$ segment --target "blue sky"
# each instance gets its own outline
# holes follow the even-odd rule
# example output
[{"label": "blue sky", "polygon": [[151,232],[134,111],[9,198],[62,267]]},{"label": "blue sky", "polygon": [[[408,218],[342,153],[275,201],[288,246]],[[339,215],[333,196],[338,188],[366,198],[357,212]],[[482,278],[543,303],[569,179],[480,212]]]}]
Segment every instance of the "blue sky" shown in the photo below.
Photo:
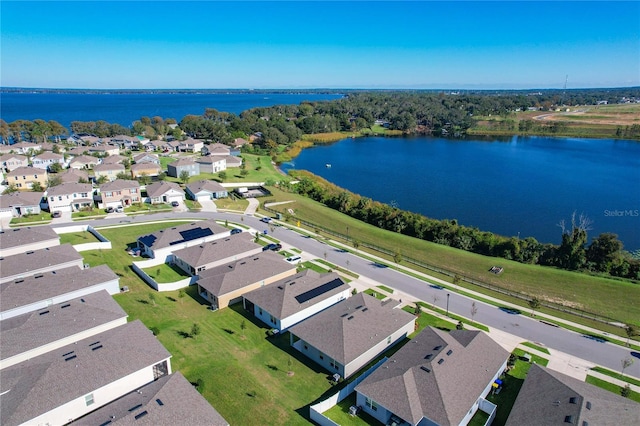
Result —
[{"label": "blue sky", "polygon": [[0,86],[8,87],[95,88],[460,88],[562,88],[568,75],[567,88],[640,86],[640,2],[515,1],[479,2],[468,1],[350,2],[326,1],[231,2],[213,1],[177,2],[170,1],[14,2],[3,0],[0,5]]}]

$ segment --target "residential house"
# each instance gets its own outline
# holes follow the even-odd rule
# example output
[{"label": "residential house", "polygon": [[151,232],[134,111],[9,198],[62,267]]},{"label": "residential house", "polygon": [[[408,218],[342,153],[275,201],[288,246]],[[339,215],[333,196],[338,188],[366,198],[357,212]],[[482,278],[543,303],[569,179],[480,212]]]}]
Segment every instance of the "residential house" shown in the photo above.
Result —
[{"label": "residential house", "polygon": [[147,196],[148,197],[146,201],[152,204],[170,203],[174,201],[183,202],[185,198],[185,193],[179,185],[173,182],[163,181],[159,181],[146,186]]},{"label": "residential house", "polygon": [[242,295],[253,290],[283,279],[296,273],[296,267],[284,260],[282,256],[271,251],[265,251],[258,254],[227,263],[198,273],[199,278],[197,282],[198,288],[198,294],[211,304],[212,309],[220,309],[242,301]]},{"label": "residential house", "polygon": [[10,318],[43,309],[53,304],[57,304],[104,290],[111,295],[119,293],[119,277],[106,265],[101,265],[91,268],[81,269],[76,265],[66,267],[52,268],[48,271],[25,277],[7,281],[0,285],[0,321]]},{"label": "residential house", "polygon": [[16,365],[0,370],[0,391],[3,396],[0,400],[0,423],[5,426],[28,424],[66,424],[130,392],[171,373],[170,354],[159,342],[141,321],[137,320],[46,353]]},{"label": "residential house", "polygon": [[211,180],[198,180],[200,181],[193,182],[186,185],[186,193],[190,199],[198,201],[203,200],[216,199],[228,197],[228,190],[219,183]]},{"label": "residential house", "polygon": [[30,250],[23,253],[0,257],[0,268],[3,272],[0,276],[0,283],[7,283],[50,271],[56,271],[60,269],[71,267],[83,268],[83,257],[75,250],[71,244],[63,244],[35,250]]},{"label": "residential house", "polygon": [[29,163],[28,157],[22,155],[16,154],[3,154],[0,158],[0,166],[4,172],[9,172],[20,167],[28,167]]},{"label": "residential house", "polygon": [[106,156],[119,155],[120,151],[118,145],[100,144],[101,145],[92,146],[87,149],[90,154],[96,154],[102,157]]},{"label": "residential house", "polygon": [[351,293],[351,289],[335,272],[320,274],[310,269],[305,270],[292,276],[252,291],[243,295],[243,306],[260,320],[269,326],[281,332],[319,312],[349,297]]},{"label": "residential house", "polygon": [[196,245],[173,251],[172,262],[181,269],[193,276],[197,275],[202,271],[250,256],[256,255],[262,252],[262,246],[254,242],[251,234],[243,232]]},{"label": "residential house", "polygon": [[88,147],[87,147],[83,145],[80,145],[67,151],[67,154],[73,157],[76,157],[82,155],[87,155],[88,153]]},{"label": "residential house", "polygon": [[13,228],[5,230],[0,230],[0,248],[3,257],[23,253],[28,251],[44,249],[50,247],[60,245],[60,236],[49,226],[38,226],[34,227],[29,227]]},{"label": "residential house", "polygon": [[202,150],[206,153],[202,155],[220,156],[223,157],[231,155],[231,148],[227,145],[219,143],[216,143],[205,146]]},{"label": "residential house", "polygon": [[79,424],[90,425],[108,425],[112,426],[127,425],[192,425],[229,426],[229,424],[206,400],[179,371],[165,376],[135,390],[87,415],[78,421]]},{"label": "residential house", "polygon": [[238,168],[242,165],[243,159],[237,156],[230,155],[225,157],[226,165],[227,168],[232,168],[236,167]]},{"label": "residential house", "polygon": [[105,207],[116,207],[121,206],[126,207],[131,205],[134,203],[141,203],[141,192],[139,183],[134,180],[130,180],[116,179],[116,180],[103,184],[99,186],[99,192],[98,201]]},{"label": "residential house", "polygon": [[0,195],[0,217],[18,217],[31,214],[39,214],[41,211],[41,202],[45,192],[15,192],[15,193]]},{"label": "residential house", "polygon": [[79,135],[83,143],[88,146],[96,145],[101,143],[103,139],[94,135],[81,134],[83,135]]},{"label": "residential house", "polygon": [[120,174],[125,173],[125,169],[124,165],[115,163],[117,164],[98,164],[93,167],[94,175],[95,180],[98,181],[102,177],[104,177],[110,181],[116,180]]},{"label": "residential house", "polygon": [[204,141],[190,138],[180,142],[179,147],[179,152],[188,152],[197,153],[201,152],[201,151],[204,146]]},{"label": "residential house", "polygon": [[42,144],[38,143],[24,142],[19,142],[9,146],[17,154],[29,155],[33,155],[39,153],[42,149]]},{"label": "residential house", "polygon": [[168,146],[166,141],[160,140],[156,140],[149,142],[146,146],[147,153],[148,152],[155,151],[159,151],[164,152],[173,151],[173,148],[172,148]]},{"label": "residential house", "polygon": [[138,148],[141,149],[145,149],[146,145],[150,143],[151,142],[149,138],[148,138],[144,136],[138,135],[134,137],[138,140]]},{"label": "residential house", "polygon": [[165,147],[167,150],[168,151],[174,152],[178,152],[181,144],[182,143],[178,140],[170,140],[172,141],[167,141]]},{"label": "residential house", "polygon": [[467,425],[478,409],[491,412],[497,407],[484,399],[491,390],[493,384],[505,370],[509,353],[482,331],[454,330],[447,332],[428,326],[393,355],[355,388],[357,405],[365,412],[384,424],[405,422],[409,425]]},{"label": "residential house", "polygon": [[225,157],[219,156],[211,156],[207,155],[196,159],[196,163],[199,165],[199,169],[200,173],[217,173],[227,169]]},{"label": "residential house", "polygon": [[80,155],[73,158],[69,163],[69,167],[76,169],[90,169],[100,164],[100,159],[92,156],[84,155]]},{"label": "residential house", "polygon": [[640,404],[630,399],[623,397],[612,392],[534,363],[530,368],[526,378],[519,392],[506,422],[506,426],[563,425],[636,425],[640,423]]},{"label": "residential house", "polygon": [[110,155],[106,157],[102,158],[102,164],[123,164],[125,160],[129,159],[128,158],[124,156],[118,154],[116,155]]},{"label": "residential house", "polygon": [[232,141],[234,147],[239,148],[249,143],[250,142],[242,138],[237,138]]},{"label": "residential house", "polygon": [[51,187],[46,192],[46,197],[49,211],[73,212],[92,208],[94,204],[93,197],[93,189],[91,184],[87,183],[63,183],[63,184]]},{"label": "residential house", "polygon": [[52,165],[58,163],[62,168],[65,164],[64,156],[60,154],[56,154],[52,152],[46,151],[42,153],[33,157],[32,163],[32,167],[47,170],[49,170]]},{"label": "residential house", "polygon": [[152,258],[165,258],[175,250],[183,249],[187,247],[204,243],[229,236],[231,231],[212,220],[205,220],[168,228],[146,235],[140,236],[137,240],[137,246],[144,254]]},{"label": "residential house", "polygon": [[158,176],[162,171],[160,165],[155,163],[149,162],[145,162],[141,163],[138,163],[131,165],[131,174],[133,178],[137,178],[145,176]]},{"label": "residential house", "polygon": [[348,378],[381,354],[403,340],[415,330],[415,316],[399,308],[399,302],[392,299],[383,302],[364,293],[359,293],[332,306],[289,328],[291,345],[299,351],[333,374],[338,374],[344,378]]},{"label": "residential house", "polygon": [[141,153],[133,156],[133,160],[136,164],[145,163],[153,163],[159,165],[160,165],[160,160],[158,156],[156,154],[150,153],[144,152],[146,153]]},{"label": "residential house", "polygon": [[124,135],[118,135],[110,138],[110,143],[114,144],[119,146],[119,148],[128,150],[137,149],[139,145],[139,140],[135,137]]},{"label": "residential house", "polygon": [[69,168],[60,173],[54,175],[50,175],[50,177],[56,176],[60,178],[61,183],[77,183],[82,181],[85,182],[89,182],[89,176],[87,172],[83,170],[79,169]]},{"label": "residential house", "polygon": [[127,314],[106,290],[96,292],[71,299],[0,321],[0,340],[4,343],[0,347],[0,370],[27,360],[102,332],[127,323]]},{"label": "residential house", "polygon": [[48,174],[46,170],[44,170],[32,167],[19,167],[6,174],[6,184],[15,186],[19,190],[24,191],[31,190],[35,183],[39,184],[41,188],[45,188],[47,186]]},{"label": "residential house", "polygon": [[190,175],[188,176],[194,176],[200,174],[199,164],[195,162],[189,158],[182,158],[167,165],[167,175],[176,178],[180,178],[181,174],[185,171]]}]

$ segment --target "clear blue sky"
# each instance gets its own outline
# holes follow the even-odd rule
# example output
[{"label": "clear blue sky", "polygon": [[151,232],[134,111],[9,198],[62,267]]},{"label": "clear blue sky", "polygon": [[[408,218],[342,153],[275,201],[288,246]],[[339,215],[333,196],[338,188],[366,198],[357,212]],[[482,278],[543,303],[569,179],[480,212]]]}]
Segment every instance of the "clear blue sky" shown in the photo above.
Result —
[{"label": "clear blue sky", "polygon": [[14,2],[3,0],[0,5],[1,67],[0,86],[11,87],[92,88],[478,88],[562,88],[568,75],[567,88],[640,86],[640,1],[612,2],[541,1],[533,2],[411,1],[407,2],[327,1],[231,2],[211,1],[177,2],[168,1]]}]

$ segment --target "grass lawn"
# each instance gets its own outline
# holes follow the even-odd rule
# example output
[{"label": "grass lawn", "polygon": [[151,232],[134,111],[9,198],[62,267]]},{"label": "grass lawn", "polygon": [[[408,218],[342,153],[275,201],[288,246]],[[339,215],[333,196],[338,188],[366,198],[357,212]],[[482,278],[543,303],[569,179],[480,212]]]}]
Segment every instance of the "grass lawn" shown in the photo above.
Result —
[{"label": "grass lawn", "polygon": [[633,384],[640,387],[640,380],[628,376],[624,376],[619,373],[602,367],[597,366],[590,369],[592,370],[626,382]]},{"label": "grass lawn", "polygon": [[388,287],[383,285],[376,286],[389,294],[393,294],[393,289],[392,289]]},{"label": "grass lawn", "polygon": [[73,245],[89,243],[96,242],[100,241],[90,232],[85,231],[83,232],[60,234],[60,244],[66,244],[68,243]]},{"label": "grass lawn", "polygon": [[216,206],[219,210],[223,210],[240,211],[244,212],[248,206],[248,200],[244,199],[236,198],[230,196],[226,198],[216,199],[214,202]]},{"label": "grass lawn", "polygon": [[160,283],[168,283],[175,282],[181,280],[190,276],[190,275],[178,267],[174,265],[169,265],[165,263],[154,267],[143,269],[143,271],[157,282]]},{"label": "grass lawn", "polygon": [[151,212],[155,213],[159,211],[171,211],[172,207],[168,204],[161,204],[139,203],[135,203],[125,209],[125,213],[149,212],[150,214]]},{"label": "grass lawn", "polygon": [[[585,382],[592,384],[601,388],[609,391],[618,395],[620,395],[621,388],[619,385],[608,382],[600,379],[593,376],[587,375]],[[634,391],[630,391],[629,399],[640,403],[640,393]]]},{"label": "grass lawn", "polygon": [[190,210],[200,211],[202,207],[200,203],[196,201],[193,200],[185,199],[184,202],[187,208]]},{"label": "grass lawn", "polygon": [[356,405],[356,393],[354,392],[346,398],[330,409],[323,413],[327,417],[342,426],[362,426],[381,425],[383,424],[362,410],[358,415],[354,416],[349,413],[349,407]]},{"label": "grass lawn", "polygon": [[427,304],[426,302],[418,302],[418,304],[425,308],[430,309],[441,314],[442,315],[446,315],[453,320],[458,321],[482,330],[486,332],[490,332],[489,331],[488,327],[480,323],[473,321],[473,322],[465,318],[452,313],[448,311],[448,316],[446,311],[438,307],[431,304]]},{"label": "grass lawn", "polygon": [[52,220],[52,215],[47,212],[42,212],[39,214],[30,214],[19,217],[13,217],[10,222],[11,225],[24,225],[34,223],[40,223],[44,222],[47,223]]},{"label": "grass lawn", "polygon": [[106,217],[106,213],[103,209],[93,208],[89,210],[84,210],[72,213],[72,218],[77,219],[87,218],[90,217],[94,218],[95,217]]},{"label": "grass lawn", "polygon": [[377,292],[373,289],[370,288],[363,291],[363,292],[380,300],[384,299],[388,296],[387,295],[380,292]]},{"label": "grass lawn", "polygon": [[355,279],[359,278],[359,275],[349,270],[340,267],[330,262],[326,261],[322,259],[316,259],[316,262],[321,263],[327,266],[331,269],[335,271],[337,271],[355,278]]},{"label": "grass lawn", "polygon": [[304,262],[300,265],[303,267],[301,268],[310,269],[321,274],[324,274],[329,272],[328,270],[317,264],[313,262],[307,261],[308,262]]},{"label": "grass lawn", "polygon": [[[462,276],[478,280],[494,286],[530,297],[536,296],[542,299],[583,309],[626,322],[640,325],[640,286],[630,282],[535,265],[524,264],[499,258],[488,257],[421,240],[377,228],[340,213],[305,197],[280,191],[276,188],[268,188],[274,193],[270,201],[294,201],[288,204],[272,207],[284,214],[287,209],[293,209],[295,214],[290,220],[292,224],[299,218],[344,235],[348,226],[350,241],[356,240],[360,242],[360,249],[367,250],[362,244],[382,245],[391,253],[409,254],[418,261],[437,266]],[[542,309],[541,312],[549,313],[614,333],[625,333],[622,329],[587,320],[583,318],[553,310]],[[488,272],[490,267],[497,264],[505,268],[499,276]],[[461,283],[471,289],[492,295],[496,295],[477,286]],[[412,265],[418,270],[449,280],[452,279]],[[523,307],[527,308],[526,301],[511,298]],[[378,256],[385,257],[392,263],[391,257],[374,252]]]},{"label": "grass lawn", "polygon": [[[423,311],[422,310],[417,320],[417,328],[415,332],[410,336],[411,338],[418,334],[421,330],[427,326],[432,326],[439,329],[443,330],[448,331],[455,329],[455,324],[446,320],[440,318]],[[401,309],[407,312],[415,314],[415,308],[410,306],[406,306]]]},{"label": "grass lawn", "polygon": [[550,354],[549,350],[546,348],[535,344],[530,342],[523,342],[522,345],[525,346],[532,348],[538,351],[546,354]]}]

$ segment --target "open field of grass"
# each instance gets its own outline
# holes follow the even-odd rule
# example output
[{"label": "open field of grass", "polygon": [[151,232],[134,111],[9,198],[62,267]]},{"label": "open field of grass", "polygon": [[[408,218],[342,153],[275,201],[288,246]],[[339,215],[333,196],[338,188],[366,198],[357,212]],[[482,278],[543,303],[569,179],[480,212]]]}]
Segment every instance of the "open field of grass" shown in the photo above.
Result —
[{"label": "open field of grass", "polygon": [[[622,321],[640,325],[640,286],[627,281],[607,278],[535,265],[524,264],[499,258],[489,257],[467,252],[383,230],[354,219],[307,198],[294,194],[282,192],[275,188],[270,188],[275,197],[270,197],[272,201],[294,201],[274,208],[284,214],[287,209],[293,209],[295,213],[291,220],[292,224],[298,218],[317,224],[321,227],[345,235],[348,226],[350,241],[359,240],[361,249],[367,250],[362,243],[382,246],[391,253],[398,251],[405,256],[410,256],[416,260],[443,268],[464,277],[475,279],[512,292],[592,312]],[[504,272],[498,276],[487,271],[496,264],[504,267]],[[613,327],[605,331],[622,333],[621,329]],[[584,322],[581,317],[569,316],[571,320]],[[526,302],[514,298],[520,305],[526,308]],[[468,285],[474,290],[484,292],[480,287]],[[547,312],[560,316],[558,311],[541,310]],[[598,323],[591,322],[587,325],[601,327]],[[374,252],[377,256],[386,257],[380,253]],[[427,270],[423,271],[438,276]],[[449,277],[440,276],[450,281]]]}]

